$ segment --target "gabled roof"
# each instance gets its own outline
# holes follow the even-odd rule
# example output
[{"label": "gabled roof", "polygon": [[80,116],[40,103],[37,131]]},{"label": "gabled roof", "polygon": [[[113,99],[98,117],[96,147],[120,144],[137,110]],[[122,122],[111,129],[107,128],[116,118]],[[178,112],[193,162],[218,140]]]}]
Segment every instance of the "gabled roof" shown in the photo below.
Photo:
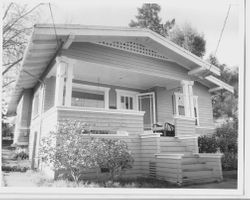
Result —
[{"label": "gabled roof", "polygon": [[[26,50],[22,64],[21,70],[17,79],[15,89],[11,97],[11,99],[8,105],[8,115],[14,115],[16,110],[17,105],[22,93],[23,89],[32,88],[37,84],[39,79],[41,79],[53,63],[56,56],[63,49],[67,49],[72,42],[95,42],[103,38],[130,38],[139,39],[156,46],[159,51],[163,54],[168,54],[172,57],[177,57],[179,58],[174,60],[180,65],[189,70],[189,75],[197,77],[200,81],[212,87],[217,86],[214,90],[223,88],[233,92],[233,87],[229,86],[210,74],[220,75],[220,71],[218,67],[214,66],[175,44],[166,38],[148,29],[121,27],[88,26],[78,25],[55,25],[55,27],[51,24],[36,24],[34,28],[31,38]],[[205,73],[213,77],[212,78],[205,79],[201,76]],[[55,30],[56,29],[57,37],[55,35]]]}]

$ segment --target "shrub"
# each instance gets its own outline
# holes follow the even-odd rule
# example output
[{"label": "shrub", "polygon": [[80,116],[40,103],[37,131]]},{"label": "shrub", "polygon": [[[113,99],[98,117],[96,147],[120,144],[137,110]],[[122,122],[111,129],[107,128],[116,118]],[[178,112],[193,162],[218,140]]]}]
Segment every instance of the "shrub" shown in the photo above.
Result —
[{"label": "shrub", "polygon": [[238,146],[237,139],[238,135],[237,126],[237,121],[232,121],[234,122],[229,122],[222,125],[221,127],[217,128],[216,133],[211,136],[201,136],[198,138],[199,152],[202,153],[214,153],[218,150],[222,153],[224,154],[222,158],[222,166],[223,170],[232,170],[237,169],[237,164]]},{"label": "shrub", "polygon": [[198,139],[199,153],[216,153],[218,149],[219,146],[218,145],[215,135],[207,135],[209,136],[203,135],[205,136],[200,136]]},{"label": "shrub", "polygon": [[132,167],[133,159],[129,151],[125,142],[119,140],[92,138],[94,137],[87,137],[86,133],[89,133],[89,126],[85,123],[78,121],[72,121],[68,120],[58,125],[57,131],[52,133],[48,136],[42,138],[39,154],[40,159],[62,174],[65,174],[65,172],[70,172],[70,175],[77,184],[78,184],[83,171],[93,168],[108,169],[108,171],[112,180],[120,174],[126,169]]},{"label": "shrub", "polygon": [[233,170],[237,169],[237,167],[238,159],[237,154],[230,152],[225,152],[222,158],[222,166],[223,170]]},{"label": "shrub", "polygon": [[128,148],[127,144],[123,141],[116,139],[106,139],[102,138],[97,140],[99,141],[95,141],[97,145],[95,149],[98,156],[97,161],[98,165],[101,170],[101,171],[105,171],[109,173],[109,179],[113,180],[118,177],[127,169],[132,168],[132,167],[134,160]]},{"label": "shrub", "polygon": [[95,159],[96,155],[93,152],[94,142],[93,140],[87,141],[83,133],[87,132],[89,126],[85,123],[77,121],[67,121],[60,123],[56,132],[52,132],[49,136],[43,137],[41,141],[41,145],[39,153],[40,159],[44,162],[48,164],[57,171],[61,171],[62,173],[69,172],[75,182],[78,183],[79,179],[81,176],[83,171],[93,167],[97,167],[97,163]]},{"label": "shrub", "polygon": [[228,152],[232,153],[237,154],[237,149],[238,151],[237,145],[238,147],[237,141],[238,133],[237,128],[234,124],[233,122],[229,122],[224,124],[219,128],[217,128],[216,136],[218,139],[218,144],[221,152],[225,153]]}]

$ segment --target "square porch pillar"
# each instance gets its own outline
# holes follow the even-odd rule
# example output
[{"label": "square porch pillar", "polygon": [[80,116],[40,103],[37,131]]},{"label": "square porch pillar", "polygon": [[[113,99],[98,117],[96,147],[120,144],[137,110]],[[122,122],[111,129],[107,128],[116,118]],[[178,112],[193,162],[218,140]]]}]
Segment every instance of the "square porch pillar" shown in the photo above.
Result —
[{"label": "square porch pillar", "polygon": [[72,85],[73,73],[73,69],[75,61],[72,59],[71,59],[64,57],[57,57],[56,60],[56,71],[57,69],[56,76],[56,81],[55,100],[55,106],[71,106]]}]

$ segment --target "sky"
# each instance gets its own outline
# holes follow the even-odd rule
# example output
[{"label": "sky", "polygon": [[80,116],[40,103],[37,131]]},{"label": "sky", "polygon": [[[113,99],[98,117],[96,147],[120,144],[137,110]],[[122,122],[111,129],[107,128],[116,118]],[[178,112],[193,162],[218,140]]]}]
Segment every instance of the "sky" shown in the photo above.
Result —
[{"label": "sky", "polygon": [[[240,19],[240,8],[239,3],[243,1],[233,0],[157,0],[153,1],[145,1],[148,2],[154,2],[159,4],[162,9],[159,15],[162,19],[162,22],[175,18],[176,24],[181,25],[188,23],[192,25],[199,33],[203,33],[206,41],[206,53],[203,59],[206,59],[210,53],[215,51],[223,25],[229,5],[231,3],[231,7],[229,15],[220,45],[217,53],[217,57],[220,63],[226,64],[230,67],[239,66],[241,62],[241,37],[239,37]],[[51,0],[52,9],[55,23],[67,23],[89,25],[120,26],[125,26],[127,27],[131,19],[135,19],[135,15],[137,15],[137,8],[146,2],[142,0],[63,0]],[[52,23],[51,17],[49,11],[49,7],[45,5],[40,8],[42,11],[40,22],[45,23]]]}]

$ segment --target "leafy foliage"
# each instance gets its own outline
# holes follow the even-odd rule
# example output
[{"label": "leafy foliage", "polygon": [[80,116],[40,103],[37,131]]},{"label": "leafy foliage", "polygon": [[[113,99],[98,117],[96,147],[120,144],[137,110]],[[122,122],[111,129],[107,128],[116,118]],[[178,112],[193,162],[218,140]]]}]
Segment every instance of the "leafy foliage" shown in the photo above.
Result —
[{"label": "leafy foliage", "polygon": [[206,42],[203,35],[198,33],[194,28],[187,24],[181,28],[180,29],[177,25],[176,27],[175,19],[173,19],[164,23],[161,23],[162,19],[158,16],[161,10],[161,6],[155,3],[144,3],[141,8],[138,8],[138,14],[136,17],[137,21],[131,20],[131,21],[129,25],[130,27],[134,27],[147,28],[163,36],[168,38],[173,42],[189,51],[198,56],[201,57],[205,54],[205,48]]},{"label": "leafy foliage", "polygon": [[237,140],[238,136],[237,125],[235,121],[233,122],[229,122],[225,124],[223,124],[219,129],[218,127],[216,133],[211,136],[201,136],[198,138],[199,152],[202,153],[214,153],[218,150],[224,154],[222,158],[222,167],[224,170],[228,170],[237,169],[238,144]]},{"label": "leafy foliage", "polygon": [[237,121],[238,115],[238,86],[239,72],[237,67],[235,68],[230,68],[224,64],[220,64],[218,60],[215,56],[211,55],[210,54],[208,61],[212,64],[220,68],[221,72],[221,76],[217,76],[217,79],[218,78],[225,82],[234,87],[234,94],[231,93],[225,90],[218,91],[213,94],[212,99],[213,109],[213,113],[215,118],[219,118],[223,117],[230,118],[234,119],[234,121]]},{"label": "leafy foliage", "polygon": [[181,27],[181,28],[177,26],[174,27],[169,36],[170,40],[180,46],[194,54],[198,56],[199,57],[203,57],[205,53],[206,49],[205,50],[206,42],[203,34],[199,34],[191,25],[187,24],[186,24]]},{"label": "leafy foliage", "polygon": [[97,162],[95,161],[93,152],[95,144],[93,140],[90,141],[86,140],[82,133],[88,131],[88,125],[77,121],[66,121],[61,123],[58,127],[57,132],[53,132],[47,137],[42,138],[40,153],[40,157],[43,162],[47,163],[56,170],[69,171],[71,175],[75,182],[78,182],[82,171],[97,166]]},{"label": "leafy foliage", "polygon": [[200,136],[198,139],[199,153],[216,153],[218,150],[218,146],[219,148],[215,135],[203,135],[205,136]]},{"label": "leafy foliage", "polygon": [[133,159],[129,151],[125,142],[119,140],[103,139],[96,138],[92,137],[86,137],[86,133],[90,133],[89,126],[88,124],[78,121],[74,121],[68,120],[58,125],[58,131],[50,133],[48,137],[44,137],[43,136],[39,153],[40,159],[56,170],[64,173],[69,172],[74,181],[78,183],[83,171],[94,168],[106,168],[109,170],[111,179],[115,178],[121,172],[126,169],[132,167]]},{"label": "leafy foliage", "polygon": [[108,171],[110,175],[109,179],[113,180],[117,177],[126,169],[132,168],[132,167],[134,160],[130,152],[129,152],[127,144],[123,141],[115,139],[107,139],[101,138],[103,139],[96,139],[95,141],[96,145],[97,145],[95,149],[97,150],[98,154],[98,160],[97,158],[98,165],[100,169],[109,169],[106,171]]},{"label": "leafy foliage", "polygon": [[128,25],[131,27],[135,27],[146,28],[150,29],[155,32],[165,37],[169,35],[169,31],[172,29],[175,24],[175,19],[170,20],[172,21],[167,21],[167,22],[163,24],[161,23],[161,19],[158,15],[161,9],[161,8],[158,4],[154,3],[146,3],[141,6],[143,7],[136,9],[138,10],[138,14],[136,17],[137,21],[131,20],[130,24]]}]

